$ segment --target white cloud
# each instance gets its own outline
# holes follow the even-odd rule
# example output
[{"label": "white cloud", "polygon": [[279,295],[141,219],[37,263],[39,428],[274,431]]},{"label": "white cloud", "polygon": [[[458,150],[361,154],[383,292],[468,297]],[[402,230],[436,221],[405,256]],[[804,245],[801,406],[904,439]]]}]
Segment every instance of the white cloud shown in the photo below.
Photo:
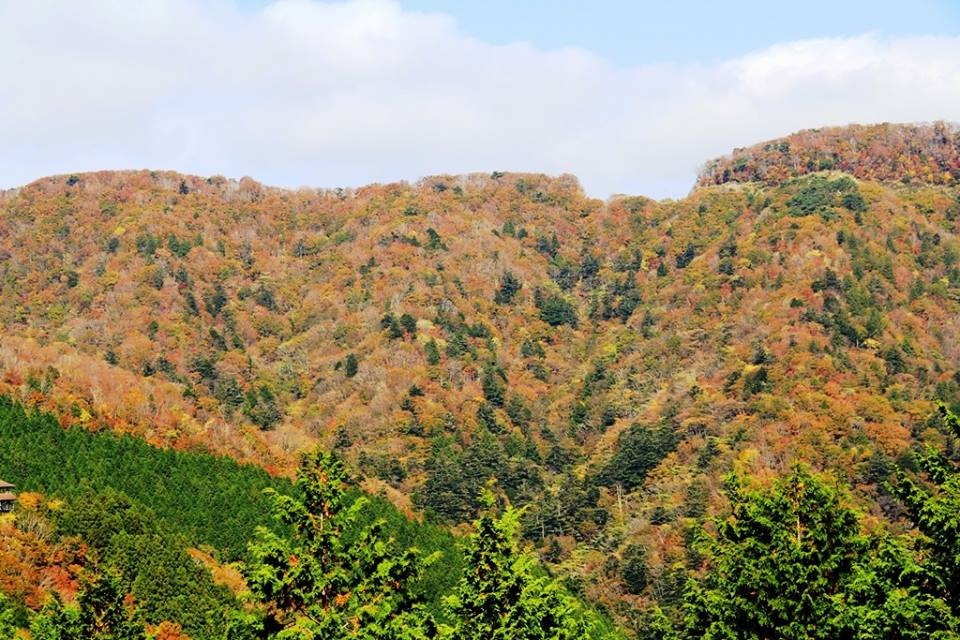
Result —
[{"label": "white cloud", "polygon": [[14,186],[47,174],[107,168],[167,168],[201,174],[250,175],[273,185],[339,186],[492,169],[575,173],[593,196],[624,192],[680,196],[691,187],[697,167],[713,155],[802,128],[852,122],[960,120],[960,38],[885,38],[874,35],[786,43],[733,60],[707,65],[655,65],[622,69],[581,48],[546,52],[525,44],[494,46],[463,35],[448,16],[403,11],[394,0],[355,0],[337,5],[309,0],[276,0],[261,11],[242,11],[226,0],[92,0],[88,2],[0,0],[0,186]]}]

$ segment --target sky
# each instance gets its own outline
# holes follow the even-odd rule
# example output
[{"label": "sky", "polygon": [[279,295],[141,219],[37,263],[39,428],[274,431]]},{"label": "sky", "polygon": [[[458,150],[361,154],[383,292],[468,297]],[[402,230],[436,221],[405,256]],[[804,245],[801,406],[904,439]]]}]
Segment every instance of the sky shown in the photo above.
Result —
[{"label": "sky", "polygon": [[105,169],[169,169],[202,175],[250,176],[271,185],[331,187],[415,179],[428,175],[500,170],[576,174],[589,195],[603,198],[618,192],[660,197],[685,196],[703,162],[736,148],[810,127],[878,122],[960,121],[960,4],[957,0],[764,2],[507,0],[444,2],[437,0],[85,0],[0,0],[0,188],[14,187],[46,175]]}]

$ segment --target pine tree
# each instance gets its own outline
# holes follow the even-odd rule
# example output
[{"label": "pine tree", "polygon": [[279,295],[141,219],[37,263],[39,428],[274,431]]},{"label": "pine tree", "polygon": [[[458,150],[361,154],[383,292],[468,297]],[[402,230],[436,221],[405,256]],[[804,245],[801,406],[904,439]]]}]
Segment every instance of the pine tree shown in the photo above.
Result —
[{"label": "pine tree", "polygon": [[12,606],[10,600],[2,593],[0,593],[0,638],[13,638],[18,628],[15,622],[16,612]]},{"label": "pine tree", "polygon": [[393,540],[384,538],[382,523],[374,523],[348,539],[346,532],[355,530],[360,512],[368,502],[362,497],[349,506],[344,487],[346,474],[343,465],[334,454],[316,451],[302,455],[297,480],[298,498],[272,493],[275,518],[293,529],[292,539],[283,538],[264,528],[258,528],[256,541],[249,546],[253,561],[243,570],[252,593],[265,607],[265,627],[283,629],[281,637],[371,640],[412,640],[432,638],[436,633],[435,624],[411,586],[420,578],[423,564],[415,547],[399,552]]},{"label": "pine tree", "polygon": [[502,407],[505,400],[505,375],[502,368],[494,364],[488,364],[484,369],[482,381],[482,389],[485,400],[491,404],[498,407]]},{"label": "pine tree", "polygon": [[432,365],[436,365],[440,363],[441,358],[439,350],[435,340],[431,338],[425,343],[425,352],[428,364]]},{"label": "pine tree", "polygon": [[409,313],[405,313],[400,316],[399,323],[404,332],[412,336],[416,335],[416,321]]},{"label": "pine tree", "polygon": [[786,478],[778,481],[771,490],[749,492],[736,477],[728,479],[727,493],[731,503],[731,516],[717,522],[717,539],[710,550],[711,566],[704,583],[689,585],[687,611],[688,635],[706,640],[724,638],[761,639],[765,638],[804,639],[830,637],[825,626],[840,613],[832,596],[839,592],[841,579],[850,573],[855,557],[865,549],[856,514],[841,505],[839,493],[803,470],[797,468]]},{"label": "pine tree", "polygon": [[347,355],[345,359],[344,371],[346,378],[353,378],[358,372],[359,361],[356,355],[351,353]]},{"label": "pine tree", "polygon": [[[922,545],[935,581],[934,592],[948,602],[955,616],[960,617],[960,466],[948,459],[934,448],[929,447],[919,458],[919,465],[934,486],[929,488],[910,478],[903,469],[898,470],[896,477],[895,495],[905,504],[912,520],[923,535]],[[954,437],[960,438],[960,418],[942,403],[939,410],[943,425]]]},{"label": "pine tree", "polygon": [[746,491],[736,477],[728,480],[727,493],[732,505],[730,516],[716,520],[717,538],[706,546],[710,565],[704,581],[688,583],[684,616],[688,638],[700,640],[781,638],[785,640],[849,638],[853,640],[954,638],[958,628],[944,601],[926,590],[927,576],[902,540],[885,536],[868,536],[862,533],[857,513],[845,505],[843,492],[803,469],[798,467],[768,490]]},{"label": "pine tree", "polygon": [[445,629],[444,637],[450,640],[578,640],[587,636],[587,629],[572,599],[564,593],[554,581],[533,575],[533,559],[517,551],[516,541],[520,512],[510,508],[498,519],[489,510],[493,502],[492,493],[487,492],[485,499],[488,509],[474,524],[476,530],[469,540],[465,567],[457,591],[446,600],[447,609],[455,621],[453,626]]},{"label": "pine tree", "polygon": [[507,270],[502,275],[499,287],[494,298],[495,303],[502,305],[510,304],[522,287],[522,283],[511,271]]}]

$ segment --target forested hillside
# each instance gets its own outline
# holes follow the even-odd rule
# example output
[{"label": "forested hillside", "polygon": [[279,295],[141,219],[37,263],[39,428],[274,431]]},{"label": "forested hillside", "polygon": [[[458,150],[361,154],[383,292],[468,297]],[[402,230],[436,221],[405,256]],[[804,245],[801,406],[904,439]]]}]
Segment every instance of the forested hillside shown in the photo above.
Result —
[{"label": "forested hillside", "polygon": [[52,415],[30,412],[0,396],[0,473],[18,478],[20,494],[16,513],[0,516],[0,639],[30,637],[36,640],[134,639],[139,638],[228,640],[269,638],[285,627],[333,639],[354,625],[370,626],[368,638],[391,627],[402,638],[431,638],[460,629],[491,624],[469,616],[472,600],[459,606],[445,601],[452,592],[475,590],[468,577],[487,562],[501,563],[501,573],[486,584],[504,584],[499,608],[516,608],[523,625],[540,628],[540,620],[556,615],[562,638],[621,638],[609,621],[570,596],[516,547],[516,512],[508,509],[499,520],[489,511],[470,540],[458,540],[442,527],[408,520],[385,500],[358,491],[335,453],[304,453],[296,484],[268,477],[262,470],[205,454],[158,449],[133,438],[60,427]]},{"label": "forested hillside", "polygon": [[[317,446],[340,453],[370,491],[382,493],[402,509],[460,529],[483,511],[482,488],[492,476],[501,498],[521,507],[520,534],[572,591],[602,605],[635,633],[660,622],[681,625],[687,579],[705,576],[709,566],[730,567],[743,532],[715,530],[712,520],[790,491],[788,476],[801,472],[830,486],[812,498],[842,508],[841,538],[859,550],[867,531],[899,536],[915,527],[889,483],[898,468],[913,478],[927,444],[955,461],[960,447],[936,405],[960,407],[960,164],[960,139],[954,127],[882,125],[801,132],[707,164],[695,189],[681,201],[619,196],[606,202],[586,197],[574,178],[496,172],[350,189],[288,191],[255,183],[157,172],[106,172],[46,178],[0,195],[0,392],[55,412],[62,424],[129,435],[177,450],[210,450],[289,477],[300,451]],[[733,598],[719,585],[704,584],[707,601]],[[896,542],[900,558],[913,558],[913,540]],[[742,486],[734,491],[725,480],[733,472]]]}]

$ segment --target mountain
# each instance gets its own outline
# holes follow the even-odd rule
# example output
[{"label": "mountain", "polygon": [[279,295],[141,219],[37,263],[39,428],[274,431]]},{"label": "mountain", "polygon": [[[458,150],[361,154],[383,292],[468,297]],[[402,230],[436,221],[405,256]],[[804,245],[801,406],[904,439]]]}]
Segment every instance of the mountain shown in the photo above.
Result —
[{"label": "mountain", "polygon": [[884,125],[804,131],[708,162],[689,196],[678,201],[619,196],[605,202],[586,196],[574,177],[502,173],[431,177],[415,182],[330,190],[270,188],[253,181],[146,171],[90,173],[46,178],[0,194],[0,392],[56,413],[63,424],[134,434],[157,446],[210,450],[289,476],[297,452],[316,443],[339,452],[367,478],[363,487],[383,494],[404,510],[455,526],[477,515],[480,489],[490,476],[514,504],[526,505],[523,532],[570,588],[622,615],[653,602],[676,606],[686,573],[699,567],[691,536],[706,518],[724,513],[723,478],[733,470],[766,484],[799,461],[849,483],[852,500],[873,522],[899,532],[908,526],[883,483],[924,442],[960,451],[935,413],[937,401],[960,406],[960,187],[960,133],[950,125]]}]

